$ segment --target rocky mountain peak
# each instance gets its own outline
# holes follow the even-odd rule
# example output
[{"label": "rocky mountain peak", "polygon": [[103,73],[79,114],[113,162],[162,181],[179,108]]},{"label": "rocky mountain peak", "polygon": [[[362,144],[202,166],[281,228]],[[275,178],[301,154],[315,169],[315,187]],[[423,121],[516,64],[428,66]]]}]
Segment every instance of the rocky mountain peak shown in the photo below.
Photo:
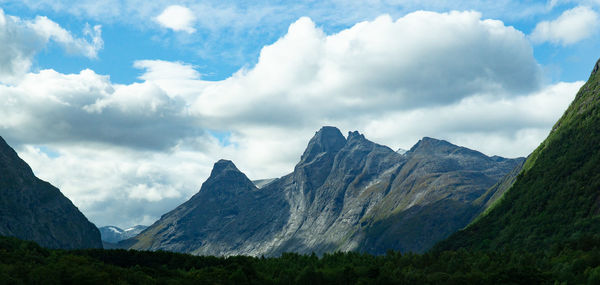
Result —
[{"label": "rocky mountain peak", "polygon": [[596,63],[596,65],[595,65],[591,74],[591,76],[595,75],[600,69],[600,58]]},{"label": "rocky mountain peak", "polygon": [[424,137],[416,143],[416,144],[408,151],[413,153],[420,152],[430,152],[435,149],[439,149],[458,148],[458,147],[446,141],[442,140],[435,139],[430,137]]},{"label": "rocky mountain peak", "polygon": [[365,136],[357,131],[351,131],[349,132],[348,133],[348,140],[363,139],[365,139]]},{"label": "rocky mountain peak", "polygon": [[214,164],[210,177],[207,180],[203,185],[200,191],[235,192],[235,194],[239,194],[240,190],[251,190],[256,189],[256,186],[248,179],[246,175],[239,170],[232,161],[223,159],[221,159]]},{"label": "rocky mountain peak", "polygon": [[215,163],[211,172],[211,177],[216,176],[223,173],[230,172],[240,172],[232,161],[223,159],[221,159]]},{"label": "rocky mountain peak", "polygon": [[331,153],[335,154],[346,144],[346,140],[338,128],[329,126],[324,126],[313,136],[309,142],[307,147],[301,158],[301,165],[303,162],[306,163],[312,161],[317,156],[322,153]]},{"label": "rocky mountain peak", "polygon": [[[455,145],[444,140],[440,140],[428,137],[424,137],[408,151],[409,154],[423,154],[430,155],[434,154],[439,155],[458,155],[464,157],[469,157],[475,159],[493,160],[484,154],[480,152],[463,147]],[[500,160],[497,157],[495,160],[496,161]]]}]

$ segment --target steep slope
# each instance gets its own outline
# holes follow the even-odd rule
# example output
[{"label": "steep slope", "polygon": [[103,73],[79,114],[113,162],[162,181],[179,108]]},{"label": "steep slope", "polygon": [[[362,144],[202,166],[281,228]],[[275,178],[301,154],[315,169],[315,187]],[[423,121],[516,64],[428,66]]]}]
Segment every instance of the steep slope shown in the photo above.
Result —
[{"label": "steep slope", "polygon": [[34,241],[45,247],[70,249],[77,248],[102,248],[99,231],[59,190],[50,184],[35,177],[31,169],[0,136],[0,235],[17,237],[21,239]]},{"label": "steep slope", "polygon": [[434,243],[468,224],[479,212],[482,207],[472,204],[507,173],[521,163],[523,159],[491,158],[478,152],[426,137],[404,154],[400,154],[387,147],[372,142],[357,132],[350,132],[346,138],[335,127],[322,127],[309,142],[293,172],[258,188],[228,160],[216,163],[211,175],[196,195],[136,237],[121,244],[126,247],[137,249],[166,250],[204,254],[230,255],[235,254],[263,255],[277,255],[283,252],[318,253],[355,250],[382,253],[389,249],[408,251],[424,251]]},{"label": "steep slope", "polygon": [[436,246],[436,250],[464,248],[475,249],[514,249],[543,250],[562,243],[578,239],[584,236],[600,237],[600,86],[600,59],[596,64],[588,81],[579,91],[568,109],[555,125],[546,140],[530,155],[512,187],[492,209],[467,228],[453,235]]}]

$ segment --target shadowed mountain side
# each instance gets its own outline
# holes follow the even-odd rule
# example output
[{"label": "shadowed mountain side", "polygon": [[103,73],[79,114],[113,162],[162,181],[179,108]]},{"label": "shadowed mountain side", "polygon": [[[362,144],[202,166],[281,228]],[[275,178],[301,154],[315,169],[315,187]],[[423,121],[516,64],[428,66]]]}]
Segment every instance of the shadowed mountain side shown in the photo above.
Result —
[{"label": "shadowed mountain side", "polygon": [[83,248],[102,248],[102,244],[99,231],[57,188],[48,183],[37,178],[25,161],[19,158],[16,152],[0,137],[0,235],[17,237],[26,240],[34,241],[45,247],[66,249]]},{"label": "shadowed mountain side", "polygon": [[461,202],[454,200],[446,199],[422,206],[414,206],[406,210],[390,216],[382,220],[374,222],[358,232],[362,235],[362,240],[360,244],[357,248],[358,251],[381,255],[392,249],[404,252],[408,252],[421,253],[433,246],[437,241],[442,240],[447,237],[458,229],[465,227],[475,215],[479,214],[479,208],[471,204]]}]

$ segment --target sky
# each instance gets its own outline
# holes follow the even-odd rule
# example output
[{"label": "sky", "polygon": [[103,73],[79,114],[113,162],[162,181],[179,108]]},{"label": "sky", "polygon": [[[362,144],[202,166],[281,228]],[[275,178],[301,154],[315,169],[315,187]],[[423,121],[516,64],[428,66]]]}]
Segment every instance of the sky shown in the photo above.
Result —
[{"label": "sky", "polygon": [[207,178],[214,163],[221,158],[232,160],[250,179],[280,177],[292,171],[309,140],[322,125],[333,125],[345,133],[356,129],[372,141],[397,149],[408,149],[426,135],[493,155],[512,157],[526,156],[540,144],[588,77],[600,53],[600,0],[580,1],[467,1],[142,1],[136,0],[0,1],[0,134],[32,168],[36,175],[58,187],[97,226],[113,225],[124,227],[140,224],[148,225],[195,194]]}]

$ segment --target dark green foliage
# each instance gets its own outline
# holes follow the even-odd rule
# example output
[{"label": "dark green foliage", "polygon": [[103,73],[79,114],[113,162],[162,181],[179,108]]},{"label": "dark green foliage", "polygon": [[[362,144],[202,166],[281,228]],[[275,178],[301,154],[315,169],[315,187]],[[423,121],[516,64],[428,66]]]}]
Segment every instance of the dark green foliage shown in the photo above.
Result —
[{"label": "dark green foliage", "polygon": [[11,238],[0,237],[0,284],[551,284],[565,282],[572,284],[596,284],[600,279],[600,237],[582,236],[577,240],[555,247],[547,253],[514,251],[467,251],[463,249],[456,251],[432,252],[421,255],[389,251],[386,255],[377,256],[350,252],[326,254],[322,256],[285,253],[276,258],[238,256],[230,257],[207,257],[165,252],[154,252],[127,250],[79,250],[69,251],[44,249],[34,243]]},{"label": "dark green foliage", "polygon": [[600,74],[593,74],[588,82],[581,88],[572,104],[554,127],[547,139],[531,154],[513,186],[496,206],[470,226],[437,245],[436,250],[444,250],[461,248],[491,250],[516,249],[527,249],[533,251],[547,251],[557,244],[567,243],[579,239],[585,235],[597,237],[600,235]]}]

